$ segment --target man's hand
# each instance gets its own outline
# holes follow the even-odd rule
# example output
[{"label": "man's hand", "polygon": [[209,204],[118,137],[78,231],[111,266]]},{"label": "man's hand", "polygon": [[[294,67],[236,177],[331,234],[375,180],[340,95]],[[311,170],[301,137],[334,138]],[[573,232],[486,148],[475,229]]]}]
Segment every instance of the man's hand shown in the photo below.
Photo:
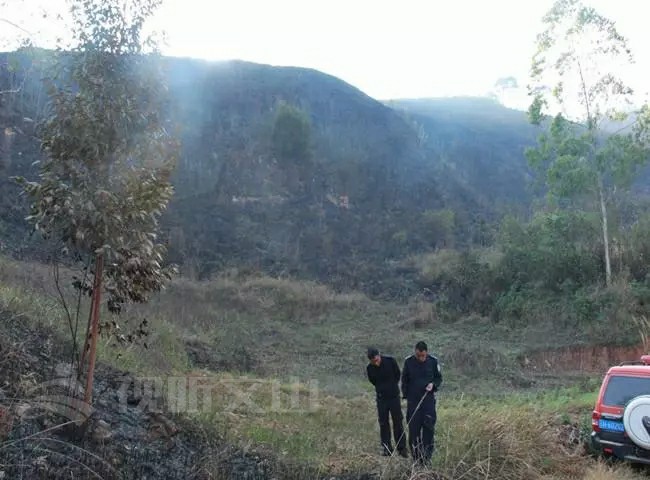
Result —
[{"label": "man's hand", "polygon": [[433,389],[433,383],[429,383],[426,387],[426,391],[429,392],[431,392]]}]

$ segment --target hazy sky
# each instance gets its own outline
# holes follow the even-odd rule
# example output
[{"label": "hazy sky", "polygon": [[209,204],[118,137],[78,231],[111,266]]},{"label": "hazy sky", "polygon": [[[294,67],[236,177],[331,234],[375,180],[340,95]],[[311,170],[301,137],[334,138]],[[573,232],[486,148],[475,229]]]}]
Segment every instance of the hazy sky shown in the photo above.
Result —
[{"label": "hazy sky", "polygon": [[[552,4],[551,0],[252,0],[166,0],[155,20],[155,26],[168,32],[167,54],[212,59],[240,59],[277,65],[294,65],[314,68],[344,79],[376,98],[412,97],[486,94],[500,77],[515,76],[523,87],[526,83],[535,36],[540,30],[540,19]],[[648,89],[650,75],[648,14],[650,6],[645,0],[593,0],[586,2],[616,21],[620,31],[628,37],[637,59],[634,87]],[[40,0],[21,0],[27,4],[37,4]],[[51,6],[62,0],[49,0],[46,4]],[[0,17],[10,16],[8,6]]]},{"label": "hazy sky", "polygon": [[[236,58],[279,65],[296,65],[315,68],[342,78],[375,97],[382,98],[455,95],[481,95],[490,90],[498,78],[512,75],[525,85],[536,35],[540,30],[540,19],[552,4],[551,0],[238,0],[229,1],[167,0],[157,20],[169,33],[169,54],[218,59]],[[646,0],[594,0],[588,3],[616,21],[621,32],[629,38],[644,78],[650,78],[649,62],[638,54],[648,55],[649,38]]]}]

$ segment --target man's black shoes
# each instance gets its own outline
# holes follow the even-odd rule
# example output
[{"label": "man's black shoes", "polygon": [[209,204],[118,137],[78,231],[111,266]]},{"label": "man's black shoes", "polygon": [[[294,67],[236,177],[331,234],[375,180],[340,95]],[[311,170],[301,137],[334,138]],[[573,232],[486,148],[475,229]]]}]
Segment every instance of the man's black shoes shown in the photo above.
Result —
[{"label": "man's black shoes", "polygon": [[406,449],[401,449],[397,451],[399,455],[400,456],[404,458],[408,458],[408,454]]}]

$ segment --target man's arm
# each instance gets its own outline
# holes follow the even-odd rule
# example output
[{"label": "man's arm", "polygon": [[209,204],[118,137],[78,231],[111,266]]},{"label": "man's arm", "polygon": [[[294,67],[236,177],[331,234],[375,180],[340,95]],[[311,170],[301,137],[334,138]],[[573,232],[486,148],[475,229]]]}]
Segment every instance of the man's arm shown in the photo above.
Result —
[{"label": "man's arm", "polygon": [[400,380],[401,374],[397,361],[393,358],[392,360],[393,370],[395,382],[399,382]]},{"label": "man's arm", "polygon": [[434,386],[433,390],[436,391],[438,390],[443,381],[441,371],[440,364],[438,360],[434,358],[434,363],[435,361],[433,372],[433,377],[432,382]]},{"label": "man's arm", "polygon": [[366,369],[368,379],[372,385],[376,386],[376,379],[373,373],[371,373],[371,369],[369,364]]},{"label": "man's arm", "polygon": [[409,383],[410,381],[410,374],[408,368],[408,360],[405,360],[404,365],[402,370],[401,381],[401,385],[402,397],[405,398],[407,397]]}]

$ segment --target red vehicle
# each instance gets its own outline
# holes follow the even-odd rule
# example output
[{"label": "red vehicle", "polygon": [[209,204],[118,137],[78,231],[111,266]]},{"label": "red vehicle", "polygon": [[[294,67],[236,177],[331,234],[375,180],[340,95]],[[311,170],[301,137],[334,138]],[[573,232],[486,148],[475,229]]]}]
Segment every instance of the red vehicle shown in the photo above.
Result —
[{"label": "red vehicle", "polygon": [[639,361],[633,362],[627,362],[609,369],[602,383],[592,416],[592,428],[591,441],[594,449],[605,456],[615,457],[637,463],[650,464],[650,355],[643,355]]}]

